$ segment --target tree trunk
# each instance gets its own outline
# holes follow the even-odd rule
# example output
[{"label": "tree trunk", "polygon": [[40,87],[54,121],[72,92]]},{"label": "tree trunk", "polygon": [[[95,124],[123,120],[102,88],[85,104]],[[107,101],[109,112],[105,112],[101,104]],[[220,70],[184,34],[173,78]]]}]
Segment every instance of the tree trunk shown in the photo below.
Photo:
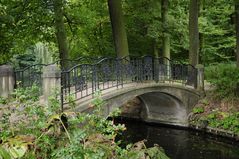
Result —
[{"label": "tree trunk", "polygon": [[56,36],[58,44],[59,54],[59,55],[61,62],[61,67],[62,69],[66,69],[67,67],[67,61],[64,59],[68,59],[68,52],[67,37],[65,28],[64,24],[63,13],[63,0],[54,0],[54,8],[55,20]]},{"label": "tree trunk", "polygon": [[163,47],[162,49],[163,53],[163,57],[168,57],[166,58],[170,59],[170,39],[168,29],[168,11],[169,1],[167,0],[162,0],[162,13],[161,11],[162,16],[163,32]]},{"label": "tree trunk", "polygon": [[236,26],[235,24],[236,28],[236,50],[237,62],[237,66],[239,69],[239,1],[236,1],[235,7],[236,19]]},{"label": "tree trunk", "polygon": [[205,60],[203,58],[203,54],[204,40],[204,34],[203,33],[199,33],[199,55],[200,55],[198,60],[198,64],[199,63],[203,64]]},{"label": "tree trunk", "polygon": [[[204,35],[201,31],[201,33],[199,33],[199,58],[198,62],[203,64],[205,60],[203,59],[204,55],[203,56],[204,41]],[[203,17],[204,15],[202,14],[205,9],[205,0],[200,0],[199,4],[200,2],[200,6],[199,15],[199,17]],[[201,12],[200,11],[201,11],[203,12]]]},{"label": "tree trunk", "polygon": [[199,5],[199,0],[190,0],[189,13],[189,63],[194,66],[196,66],[198,64],[199,58],[199,34],[198,23]]},{"label": "tree trunk", "polygon": [[156,44],[158,44],[157,40],[153,39],[153,50],[154,52],[153,53],[155,58],[158,58],[159,56],[158,45]]},{"label": "tree trunk", "polygon": [[115,50],[117,54],[117,57],[121,57],[128,56],[129,54],[127,36],[126,31],[125,29],[123,17],[121,0],[108,0],[108,4],[110,17],[112,29],[114,42],[115,46]]}]

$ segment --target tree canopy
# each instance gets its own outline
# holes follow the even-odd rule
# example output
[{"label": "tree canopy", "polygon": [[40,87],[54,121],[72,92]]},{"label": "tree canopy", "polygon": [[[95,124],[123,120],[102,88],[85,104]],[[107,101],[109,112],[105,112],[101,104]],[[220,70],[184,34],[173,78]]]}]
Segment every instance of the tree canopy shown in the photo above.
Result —
[{"label": "tree canopy", "polygon": [[[14,55],[23,54],[37,43],[41,42],[48,46],[51,53],[55,59],[64,58],[74,58],[82,56],[116,56],[117,48],[115,39],[119,37],[112,28],[113,21],[118,19],[118,17],[110,18],[110,9],[107,1],[103,0],[88,0],[80,1],[72,0],[62,1],[60,8],[62,16],[61,20],[58,12],[56,12],[56,1],[52,0],[16,0],[12,1],[6,0],[0,0],[0,39],[1,37],[0,46],[0,63],[4,63],[10,60]],[[114,6],[122,11],[122,27],[125,31],[124,35],[127,40],[124,45],[128,45],[129,54],[141,56],[144,55],[154,55],[156,51],[159,56],[165,56],[165,50],[170,53],[170,57],[185,62],[189,62],[189,46],[190,42],[189,33],[189,22],[190,0],[174,0],[170,1],[164,0],[140,0],[136,1],[128,0],[122,0],[122,5],[117,4]],[[207,64],[224,61],[235,61],[236,49],[236,19],[237,15],[235,9],[238,4],[237,0],[231,0],[227,1],[223,0],[198,0],[198,16],[199,38],[199,63]],[[64,33],[65,38],[59,37],[59,33]],[[58,49],[59,44],[64,46],[62,51],[62,47]],[[193,46],[192,50],[196,50]]]}]

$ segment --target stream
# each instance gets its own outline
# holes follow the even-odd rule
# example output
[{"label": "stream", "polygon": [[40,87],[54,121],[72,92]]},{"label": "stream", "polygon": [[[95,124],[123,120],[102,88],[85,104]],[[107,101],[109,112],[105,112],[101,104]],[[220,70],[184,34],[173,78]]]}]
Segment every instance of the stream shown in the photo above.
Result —
[{"label": "stream", "polygon": [[123,132],[119,139],[122,140],[122,147],[130,143],[134,143],[141,140],[146,139],[147,141],[145,146],[150,147],[157,144],[163,148],[168,156],[172,159],[239,159],[239,142],[233,141],[228,139],[216,137],[215,136],[200,132],[191,130],[156,124],[148,124],[144,122],[131,120],[121,120],[117,120],[118,123],[125,123],[127,130]]}]

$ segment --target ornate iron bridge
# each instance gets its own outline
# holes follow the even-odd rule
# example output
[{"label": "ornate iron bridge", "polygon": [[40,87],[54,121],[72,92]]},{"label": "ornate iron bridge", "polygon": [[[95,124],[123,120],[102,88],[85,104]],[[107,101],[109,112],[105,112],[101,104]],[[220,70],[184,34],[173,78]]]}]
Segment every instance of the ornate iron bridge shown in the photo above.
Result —
[{"label": "ornate iron bridge", "polygon": [[117,58],[104,58],[96,63],[90,64],[79,64],[73,67],[66,71],[62,71],[61,76],[61,98],[63,106],[69,102],[66,97],[69,96],[74,95],[76,99],[80,99],[89,96],[93,94],[97,91],[103,91],[109,89],[113,87],[122,88],[127,84],[135,82],[139,83],[142,82],[175,82],[180,83],[183,85],[188,85],[196,87],[196,83],[197,73],[196,69],[192,66],[174,62],[166,58],[154,58],[150,56],[140,57],[135,57],[131,58],[127,57],[119,59]]},{"label": "ornate iron bridge", "polygon": [[[155,58],[151,56],[146,56],[142,57],[135,57],[113,58],[102,58],[98,59],[94,58],[81,58],[77,60],[67,60],[68,64],[68,68],[61,71],[61,99],[62,105],[67,104],[69,100],[68,96],[74,95],[77,100],[81,99],[88,96],[93,95],[97,91],[103,91],[114,87],[119,88],[123,88],[127,84],[131,83],[150,82],[175,82],[179,83],[183,85],[188,85],[196,88],[197,80],[197,71],[192,65],[179,63],[165,58]],[[15,71],[16,81],[21,81],[20,86],[26,87],[30,86],[34,83],[41,85],[42,68],[48,65],[39,64],[37,65],[29,66],[27,68]],[[59,64],[58,60],[55,64]]]}]

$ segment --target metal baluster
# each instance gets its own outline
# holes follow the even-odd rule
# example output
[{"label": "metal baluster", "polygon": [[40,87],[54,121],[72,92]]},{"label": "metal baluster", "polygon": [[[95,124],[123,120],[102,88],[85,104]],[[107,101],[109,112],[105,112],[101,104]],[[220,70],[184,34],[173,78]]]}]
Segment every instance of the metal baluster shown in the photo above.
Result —
[{"label": "metal baluster", "polygon": [[60,86],[61,90],[60,89],[61,95],[60,93],[61,97],[61,110],[63,113],[64,109],[64,96],[63,92],[65,91],[63,90],[64,84],[63,85],[64,80],[63,82],[64,74],[65,73],[61,72],[61,88]]},{"label": "metal baluster", "polygon": [[70,79],[71,79],[70,76],[70,72],[71,71],[67,72],[67,82],[68,92],[68,96],[70,96],[70,86],[71,88],[70,82],[71,84]]},{"label": "metal baluster", "polygon": [[86,65],[85,76],[85,85],[86,91],[85,89],[86,95],[87,97],[88,95],[88,71],[89,65]]}]

